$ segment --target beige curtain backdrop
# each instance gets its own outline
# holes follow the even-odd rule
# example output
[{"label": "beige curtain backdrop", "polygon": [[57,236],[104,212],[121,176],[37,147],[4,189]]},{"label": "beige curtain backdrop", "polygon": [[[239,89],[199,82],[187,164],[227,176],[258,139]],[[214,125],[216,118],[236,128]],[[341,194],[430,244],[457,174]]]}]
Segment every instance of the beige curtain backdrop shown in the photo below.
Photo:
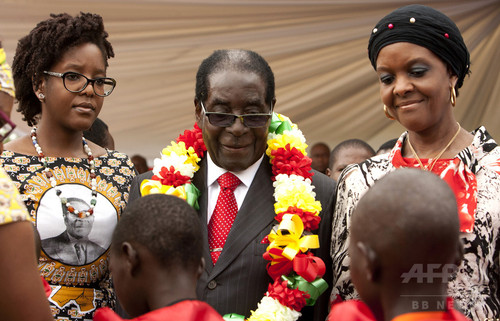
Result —
[{"label": "beige curtain backdrop", "polygon": [[[385,118],[379,96],[377,78],[367,58],[367,41],[373,26],[384,15],[397,8],[416,1],[324,0],[250,0],[246,1],[212,0],[185,1],[105,0],[68,1],[56,0],[0,0],[0,36],[11,63],[18,39],[26,34],[41,20],[48,18],[49,13],[67,12],[73,15],[81,11],[98,13],[102,15],[116,55],[110,62],[108,75],[117,79],[118,85],[112,95],[106,99],[100,117],[108,124],[115,139],[117,149],[130,155],[140,153],[147,157],[152,165],[152,159],[159,156],[160,150],[185,129],[192,127],[194,120],[194,96],[195,74],[200,62],[217,48],[242,48],[254,50],[266,58],[274,71],[276,80],[277,111],[288,116],[301,127],[310,145],[319,141],[327,142],[331,148],[344,139],[353,138],[364,139],[376,149],[384,141],[398,136],[404,129],[398,124]],[[455,21],[461,30],[471,53],[472,73],[466,80],[455,109],[456,116],[464,128],[471,130],[484,124],[495,139],[500,140],[500,0],[465,0],[449,1],[419,1],[442,11]],[[13,117],[21,129],[27,132],[27,126],[15,111]]]}]

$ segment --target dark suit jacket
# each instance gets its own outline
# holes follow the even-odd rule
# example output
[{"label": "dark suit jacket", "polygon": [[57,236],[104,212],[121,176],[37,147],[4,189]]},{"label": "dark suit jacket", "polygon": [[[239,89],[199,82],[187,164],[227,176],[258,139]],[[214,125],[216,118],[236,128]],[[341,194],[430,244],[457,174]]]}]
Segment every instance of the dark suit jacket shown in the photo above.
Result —
[{"label": "dark suit jacket", "polygon": [[[277,223],[274,218],[274,190],[271,179],[272,169],[267,156],[265,156],[260,166],[237,215],[226,241],[225,246],[215,266],[213,266],[208,248],[207,219],[207,195],[206,176],[207,164],[206,159],[202,160],[200,167],[193,178],[193,183],[201,192],[199,203],[200,208],[198,212],[202,223],[203,231],[203,237],[206,241],[204,248],[204,257],[207,264],[205,270],[198,283],[197,294],[199,299],[207,302],[222,315],[229,313],[236,313],[249,317],[250,311],[257,309],[257,304],[264,295],[271,280],[266,271],[267,262],[261,257],[269,244],[260,243],[269,233],[273,225]],[[321,215],[322,219],[319,232],[321,249],[315,254],[324,260],[327,273],[324,278],[329,282],[330,289],[324,292],[315,309],[315,320],[325,320],[327,315],[329,294],[331,287],[331,259],[329,253],[333,207],[334,190],[335,184],[333,180],[314,170],[313,183],[316,194],[316,199],[320,201],[323,209]],[[129,204],[140,197],[140,184],[142,180],[151,178],[153,172],[147,172],[134,178],[131,186]],[[313,320],[311,308],[306,307],[303,311],[304,316],[301,320]]]},{"label": "dark suit jacket", "polygon": [[[48,256],[54,260],[71,265],[79,265],[76,250],[74,246],[76,243],[71,241],[66,231],[57,236],[41,240],[41,248]],[[91,263],[101,256],[106,250],[90,240],[87,239],[80,241],[86,248],[86,253],[82,253],[86,256],[85,264]]]}]

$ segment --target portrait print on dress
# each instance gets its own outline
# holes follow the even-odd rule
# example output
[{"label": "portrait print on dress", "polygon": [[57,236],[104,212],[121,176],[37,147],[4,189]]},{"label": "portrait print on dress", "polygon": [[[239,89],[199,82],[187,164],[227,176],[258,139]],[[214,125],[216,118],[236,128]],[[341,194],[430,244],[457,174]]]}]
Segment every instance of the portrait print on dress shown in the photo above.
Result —
[{"label": "portrait print on dress", "polygon": [[[78,212],[86,212],[90,207],[90,200],[84,200],[85,195],[90,195],[88,188],[80,185],[70,184],[61,185],[62,195],[82,195],[82,198],[76,197],[68,197],[67,200],[75,210],[72,214],[66,205],[61,204],[57,196],[49,190],[41,200],[41,204],[38,210],[38,215],[46,216],[50,223],[41,223],[38,227],[40,231],[42,241],[41,242],[42,251],[51,259],[73,266],[80,266],[89,264],[99,259],[106,251],[110,244],[110,240],[104,239],[98,231],[108,224],[116,225],[116,216],[105,217],[93,215],[79,217]],[[112,204],[105,198],[101,196],[102,200],[99,197],[99,206],[96,210],[102,205],[112,208]],[[52,201],[54,196],[56,201]]]}]

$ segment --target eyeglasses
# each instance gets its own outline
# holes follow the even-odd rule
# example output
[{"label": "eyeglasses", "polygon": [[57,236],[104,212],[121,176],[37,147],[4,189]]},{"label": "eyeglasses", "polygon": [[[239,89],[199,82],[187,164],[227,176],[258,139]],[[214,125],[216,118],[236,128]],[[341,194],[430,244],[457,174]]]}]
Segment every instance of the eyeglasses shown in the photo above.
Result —
[{"label": "eyeglasses", "polygon": [[15,128],[16,126],[4,112],[0,110],[0,143],[4,141],[12,132]]},{"label": "eyeglasses", "polygon": [[44,73],[53,76],[58,77],[63,79],[63,83],[65,88],[69,91],[75,93],[83,92],[90,82],[92,84],[94,92],[97,96],[104,97],[109,96],[112,92],[116,85],[116,81],[112,78],[100,77],[92,79],[88,78],[82,74],[75,72],[71,72],[59,73],[48,71],[44,71]]},{"label": "eyeglasses", "polygon": [[207,112],[202,102],[200,101],[202,109],[204,113],[207,117],[210,123],[215,126],[222,127],[231,127],[238,117],[244,125],[250,128],[257,128],[266,126],[269,119],[272,115],[272,104],[271,107],[271,112],[267,114],[261,113],[250,114],[238,115],[226,113],[212,112]]}]

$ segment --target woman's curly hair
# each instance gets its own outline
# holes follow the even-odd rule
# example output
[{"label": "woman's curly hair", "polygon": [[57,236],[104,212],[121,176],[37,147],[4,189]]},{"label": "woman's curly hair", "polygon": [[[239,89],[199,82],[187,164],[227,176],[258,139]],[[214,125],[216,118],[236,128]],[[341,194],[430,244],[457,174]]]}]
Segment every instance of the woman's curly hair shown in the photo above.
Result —
[{"label": "woman's curly hair", "polygon": [[103,20],[101,15],[81,12],[78,16],[73,17],[68,14],[50,14],[51,18],[41,22],[26,36],[19,40],[12,66],[16,95],[19,104],[17,110],[23,114],[23,119],[30,127],[37,123],[36,116],[41,113],[41,105],[33,89],[38,89],[44,71],[49,69],[71,48],[86,43],[92,43],[98,46],[102,52],[106,67],[108,66],[107,60],[114,56],[113,48],[107,39],[108,34],[104,29]]}]

